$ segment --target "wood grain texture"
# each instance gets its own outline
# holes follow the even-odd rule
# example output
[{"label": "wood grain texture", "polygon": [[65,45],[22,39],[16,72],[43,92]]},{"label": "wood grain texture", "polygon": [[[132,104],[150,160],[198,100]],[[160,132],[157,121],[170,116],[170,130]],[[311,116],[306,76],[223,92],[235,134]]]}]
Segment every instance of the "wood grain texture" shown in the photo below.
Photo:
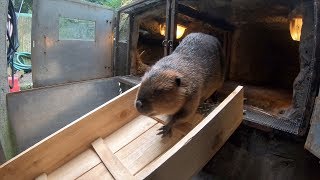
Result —
[{"label": "wood grain texture", "polygon": [[113,176],[112,176],[103,163],[101,163],[99,164],[78,178],[76,179],[79,180],[114,180]]},{"label": "wood grain texture", "polygon": [[[139,116],[134,107],[133,104],[138,86],[92,111],[37,144],[6,163],[0,167],[0,180],[13,179],[30,179],[37,178],[58,179],[55,177],[71,177],[67,179],[77,178],[82,179],[98,178],[133,179],[188,179],[204,166],[221,147],[242,121],[243,103],[243,88],[240,86],[233,92],[215,109],[205,118],[190,131],[190,127],[173,131],[173,136],[161,139],[161,136],[156,135],[157,131],[162,125],[154,120],[143,116]],[[90,152],[91,142],[95,150],[98,154],[100,160],[97,160],[97,154]],[[80,162],[80,166],[75,168],[73,172],[68,172]],[[99,137],[107,137],[104,140]],[[188,134],[183,137],[184,132]],[[93,143],[97,138],[100,138]]]},{"label": "wood grain texture", "polygon": [[[142,134],[153,126],[153,125],[157,123],[156,121],[150,118],[141,115],[134,119],[130,122],[106,138],[105,137],[104,141],[113,153],[114,153]],[[80,176],[94,167],[101,163],[101,159],[99,157],[93,149],[89,149],[79,155],[73,159],[57,169],[48,175],[48,179],[74,179]],[[88,175],[85,177],[89,177],[89,173]]]},{"label": "wood grain texture", "polygon": [[51,180],[57,179],[61,180],[65,180],[74,179],[80,176],[100,163],[101,163],[101,160],[94,150],[90,148],[62,166],[57,169],[50,174],[48,174],[48,179]]},{"label": "wood grain texture", "polygon": [[[185,135],[186,134],[192,129],[204,118],[202,114],[198,113],[196,113],[193,118],[190,119],[190,121],[180,124],[176,124],[174,127],[174,129],[179,131],[183,134]],[[159,115],[151,118],[162,124],[167,124],[169,120],[168,121],[168,116],[164,115]]]},{"label": "wood grain texture", "polygon": [[136,173],[156,158],[171,147],[180,139],[181,139],[182,135],[179,131],[173,131],[172,137],[161,138],[161,136],[156,134],[158,133],[158,129],[163,126],[160,122],[151,128],[136,139],[120,150],[115,154],[124,165],[127,169],[128,168],[131,174],[135,174]]},{"label": "wood grain texture", "polygon": [[36,180],[47,180],[48,179],[47,174],[44,173],[39,176],[34,179]]},{"label": "wood grain texture", "polygon": [[242,121],[243,111],[243,90],[242,86],[239,86],[216,108],[203,120],[174,146],[148,165],[138,173],[135,175],[139,179],[188,179],[202,168],[222,146],[239,125]]},{"label": "wood grain texture", "polygon": [[132,174],[131,175],[127,168],[123,166],[123,165],[120,161],[111,151],[104,142],[102,138],[100,138],[98,139],[92,143],[92,145],[98,155],[104,164],[115,179],[119,179],[119,180],[123,179],[126,180],[135,179]]},{"label": "wood grain texture", "polygon": [[149,129],[158,122],[148,117],[141,115],[140,115],[124,126],[104,139],[105,142],[111,151],[114,153],[135,139]]},{"label": "wood grain texture", "polygon": [[105,137],[112,133],[133,119],[138,116],[138,114],[133,105],[137,89],[139,85],[127,91],[121,95],[111,100],[85,115],[36,144],[1,166],[0,171],[0,180],[7,180],[32,179],[43,173],[49,173],[61,166],[89,148],[91,147],[91,143],[99,137]]}]

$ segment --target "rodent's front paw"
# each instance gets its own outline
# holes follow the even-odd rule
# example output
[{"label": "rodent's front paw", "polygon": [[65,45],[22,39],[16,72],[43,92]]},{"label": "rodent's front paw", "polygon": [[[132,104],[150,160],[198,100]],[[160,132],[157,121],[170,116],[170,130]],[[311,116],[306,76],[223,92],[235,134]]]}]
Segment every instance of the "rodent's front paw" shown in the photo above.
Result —
[{"label": "rodent's front paw", "polygon": [[161,132],[157,133],[157,135],[162,135],[162,138],[164,138],[164,137],[169,135],[170,138],[172,135],[172,126],[168,125],[165,125],[163,126],[157,130]]}]

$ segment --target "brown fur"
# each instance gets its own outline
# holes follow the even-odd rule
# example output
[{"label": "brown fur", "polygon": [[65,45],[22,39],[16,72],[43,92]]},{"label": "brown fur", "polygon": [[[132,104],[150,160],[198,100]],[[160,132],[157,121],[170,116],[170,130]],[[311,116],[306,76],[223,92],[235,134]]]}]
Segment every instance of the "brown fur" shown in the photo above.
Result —
[{"label": "brown fur", "polygon": [[224,65],[222,57],[221,46],[219,42],[215,37],[200,33],[191,33],[183,39],[180,44],[172,54],[161,59],[143,76],[135,104],[138,111],[148,116],[153,116],[163,114],[170,115],[169,123],[161,128],[160,134],[164,136],[171,133],[171,129],[174,124],[188,120],[193,117],[200,103],[209,97],[222,85],[224,78]]}]

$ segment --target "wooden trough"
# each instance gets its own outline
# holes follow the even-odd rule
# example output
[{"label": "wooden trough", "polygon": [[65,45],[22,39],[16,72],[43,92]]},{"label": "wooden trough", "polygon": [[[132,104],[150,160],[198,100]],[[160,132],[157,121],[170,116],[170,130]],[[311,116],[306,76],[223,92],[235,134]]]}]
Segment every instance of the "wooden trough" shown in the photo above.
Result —
[{"label": "wooden trough", "polygon": [[102,105],[23,152],[0,167],[0,180],[36,179],[95,179],[188,179],[202,168],[222,146],[242,121],[243,107],[243,88],[239,86],[207,116],[193,123],[175,128],[172,137],[161,138],[156,132],[166,120],[157,118],[151,118],[140,115],[135,109],[133,105],[138,85],[119,96]]}]

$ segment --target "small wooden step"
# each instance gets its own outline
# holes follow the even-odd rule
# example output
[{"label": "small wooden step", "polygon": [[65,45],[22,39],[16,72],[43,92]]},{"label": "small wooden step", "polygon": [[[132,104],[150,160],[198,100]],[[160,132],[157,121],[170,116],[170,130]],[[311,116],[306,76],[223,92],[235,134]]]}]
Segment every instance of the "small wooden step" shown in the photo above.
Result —
[{"label": "small wooden step", "polygon": [[104,164],[110,172],[115,179],[126,179],[131,180],[135,179],[132,174],[131,175],[127,168],[123,166],[123,165],[119,160],[104,143],[103,139],[100,138],[98,139],[92,143],[92,145],[98,155]]}]

